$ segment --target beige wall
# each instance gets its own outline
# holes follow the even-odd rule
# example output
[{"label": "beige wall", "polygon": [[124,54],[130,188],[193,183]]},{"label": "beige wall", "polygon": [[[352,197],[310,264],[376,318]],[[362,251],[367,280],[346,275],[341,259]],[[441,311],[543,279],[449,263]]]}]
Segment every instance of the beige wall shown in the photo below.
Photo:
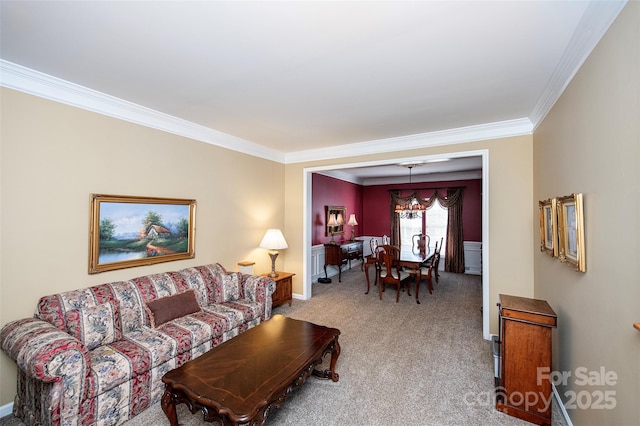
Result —
[{"label": "beige wall", "polygon": [[[346,159],[285,166],[9,90],[2,89],[2,183],[0,288],[1,324],[33,314],[37,300],[43,295],[136,276],[210,262],[220,262],[234,271],[239,260],[255,260],[257,272],[270,270],[269,258],[257,246],[266,227],[282,226],[290,247],[278,257],[278,268],[296,273],[294,291],[302,294],[303,167],[485,149],[489,151],[491,311],[492,332],[496,332],[495,305],[499,293],[531,295],[533,291],[533,257],[534,237],[530,231],[534,213],[532,207],[532,137],[528,136]],[[196,259],[88,275],[87,270],[89,193],[195,198],[198,202],[196,225]],[[15,393],[15,364],[3,353],[0,357],[0,405],[11,402]],[[246,202],[251,202],[251,210],[244,207]]]},{"label": "beige wall", "polygon": [[287,251],[285,270],[298,273],[294,280],[294,293],[303,294],[302,272],[303,268],[302,238],[303,210],[304,205],[302,176],[304,168],[374,161],[457,152],[488,150],[489,162],[489,236],[490,310],[491,332],[497,334],[497,312],[496,304],[500,293],[512,294],[533,297],[533,260],[534,235],[531,231],[531,224],[534,219],[531,200],[533,180],[532,159],[532,136],[517,137],[383,154],[286,165],[286,206],[285,211],[286,221],[285,230],[290,247]]},{"label": "beige wall", "polygon": [[[1,89],[1,165],[0,327],[9,321],[33,315],[39,296],[142,275],[218,261],[230,270],[238,270],[237,261],[254,260],[256,273],[270,271],[270,259],[264,251],[257,248],[266,228],[284,226],[284,165],[147,128],[10,90]],[[196,255],[193,259],[88,275],[89,193],[154,196],[196,199]],[[0,406],[11,402],[15,394],[15,363],[2,353],[0,357]],[[276,263],[281,267],[286,252]]]},{"label": "beige wall", "polygon": [[[573,424],[640,425],[640,334],[632,328],[632,322],[640,322],[640,229],[638,224],[640,206],[640,2],[630,2],[604,37],[534,135],[534,201],[581,191],[584,196],[587,273],[576,272],[547,255],[538,252],[534,255],[535,275],[535,297],[548,300],[558,315],[558,329],[554,331],[553,350],[553,369],[573,373],[565,386],[558,386],[558,390],[566,403],[574,393],[582,392],[583,402],[603,391],[615,391],[616,409],[568,409]],[[581,367],[597,372],[602,367],[617,374],[619,379],[615,386],[578,386],[575,379],[576,369]]]}]

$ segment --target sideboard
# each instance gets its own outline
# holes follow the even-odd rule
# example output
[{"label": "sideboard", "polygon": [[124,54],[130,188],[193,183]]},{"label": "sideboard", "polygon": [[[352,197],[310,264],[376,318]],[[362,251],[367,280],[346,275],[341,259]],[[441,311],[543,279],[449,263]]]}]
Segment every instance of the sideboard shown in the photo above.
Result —
[{"label": "sideboard", "polygon": [[363,260],[363,242],[360,240],[348,241],[338,241],[334,244],[329,243],[324,245],[325,249],[325,262],[324,266],[325,278],[327,278],[327,265],[334,265],[338,267],[339,282],[341,282],[341,270],[343,264],[349,263],[349,269],[351,266],[351,260],[359,259]]}]

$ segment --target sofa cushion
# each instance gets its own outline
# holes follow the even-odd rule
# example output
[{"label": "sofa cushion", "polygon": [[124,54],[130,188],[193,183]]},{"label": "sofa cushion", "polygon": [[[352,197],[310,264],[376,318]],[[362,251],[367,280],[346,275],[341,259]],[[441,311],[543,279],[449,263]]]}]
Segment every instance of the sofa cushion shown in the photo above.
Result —
[{"label": "sofa cushion", "polygon": [[117,305],[110,301],[99,305],[67,311],[65,315],[65,320],[68,332],[73,336],[79,340],[90,350],[103,345],[109,344],[121,339],[121,332],[120,319]]},{"label": "sofa cushion", "polygon": [[209,274],[207,285],[209,293],[209,304],[222,303],[229,301],[236,300],[244,297],[242,283],[243,275],[238,272],[227,272],[225,268],[218,263],[211,265],[207,265],[207,269],[210,275]]},{"label": "sofa cushion", "polygon": [[209,304],[209,297],[208,290],[205,278],[207,277],[203,273],[203,267],[198,268],[192,267],[190,268],[185,268],[179,271],[189,288],[193,288],[196,292],[196,294],[198,301],[201,306],[205,306]]},{"label": "sofa cushion", "polygon": [[140,329],[145,323],[145,316],[144,303],[138,290],[132,282],[127,281],[114,282],[109,284],[111,288],[115,298],[119,303],[119,307],[122,331],[124,336],[133,331]]},{"label": "sofa cushion", "polygon": [[201,309],[198,303],[195,292],[192,288],[187,291],[170,296],[153,300],[146,303],[146,309],[150,319],[151,326],[155,328],[167,322],[180,317],[200,311]]},{"label": "sofa cushion", "polygon": [[208,268],[211,274],[211,281],[207,283],[209,290],[210,295],[209,304],[219,303],[223,303],[223,287],[224,277],[226,276],[227,272],[223,266],[217,263]]},{"label": "sofa cushion", "polygon": [[106,391],[135,378],[140,382],[150,370],[170,361],[178,355],[178,348],[175,339],[157,329],[152,329],[148,327],[143,327],[128,334],[120,340],[108,345],[101,346],[89,352],[90,360],[90,373],[87,384],[87,396],[91,397],[103,394]]},{"label": "sofa cushion", "polygon": [[169,336],[175,340],[177,345],[177,353],[181,354],[192,350],[203,343],[210,342],[221,336],[231,328],[231,324],[225,317],[209,312],[208,308],[204,308],[202,311],[178,318],[161,325],[157,330]]},{"label": "sofa cushion", "polygon": [[233,273],[227,273],[222,276],[223,283],[222,288],[222,302],[235,301],[241,298],[241,274],[237,272]]}]

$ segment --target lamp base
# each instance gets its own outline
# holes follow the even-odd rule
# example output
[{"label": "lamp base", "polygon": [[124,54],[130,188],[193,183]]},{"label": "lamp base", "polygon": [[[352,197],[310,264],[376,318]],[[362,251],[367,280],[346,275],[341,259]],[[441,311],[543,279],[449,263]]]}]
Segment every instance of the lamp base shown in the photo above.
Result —
[{"label": "lamp base", "polygon": [[270,274],[268,276],[272,278],[278,277],[279,275],[275,270],[275,262],[279,252],[274,250],[269,252],[269,255],[272,261],[272,270]]}]

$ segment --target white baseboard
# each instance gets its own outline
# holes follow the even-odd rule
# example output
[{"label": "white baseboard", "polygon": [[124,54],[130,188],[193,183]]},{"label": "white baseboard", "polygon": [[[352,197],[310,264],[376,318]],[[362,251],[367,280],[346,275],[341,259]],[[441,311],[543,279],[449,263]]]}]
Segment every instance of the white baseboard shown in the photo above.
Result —
[{"label": "white baseboard", "polygon": [[570,418],[569,419],[568,413],[566,410],[558,392],[554,384],[552,382],[552,389],[556,402],[562,413],[563,417],[565,420],[567,426],[573,426],[573,425]]},{"label": "white baseboard", "polygon": [[13,402],[2,406],[0,406],[0,418],[10,415],[13,413]]}]

